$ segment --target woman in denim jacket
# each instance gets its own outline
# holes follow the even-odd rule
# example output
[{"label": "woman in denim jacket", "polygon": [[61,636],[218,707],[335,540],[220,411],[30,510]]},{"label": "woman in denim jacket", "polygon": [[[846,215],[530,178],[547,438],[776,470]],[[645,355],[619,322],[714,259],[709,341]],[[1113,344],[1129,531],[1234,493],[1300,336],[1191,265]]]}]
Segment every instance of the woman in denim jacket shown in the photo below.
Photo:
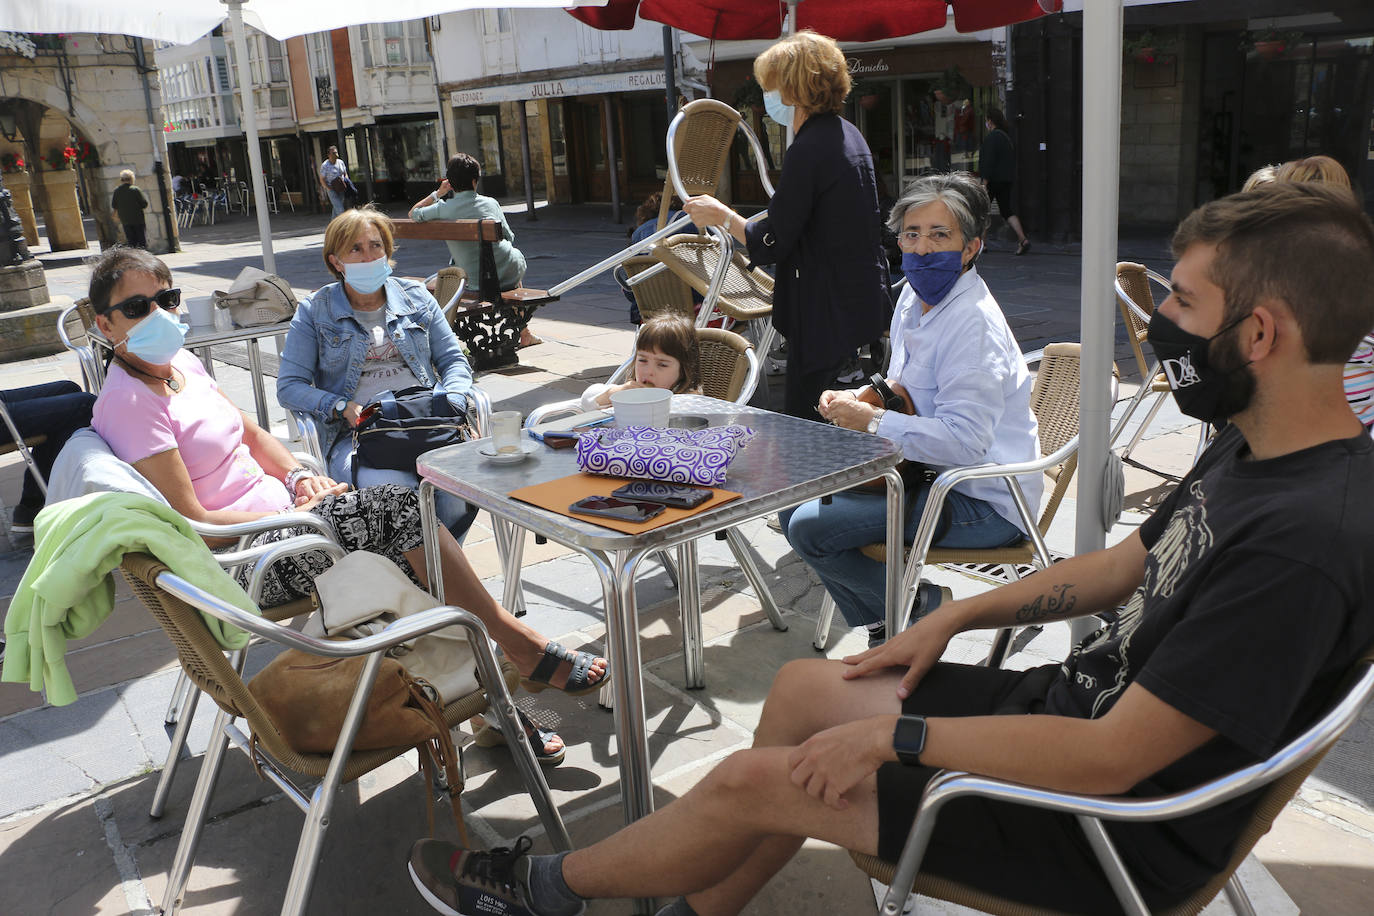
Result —
[{"label": "woman in denim jacket", "polygon": [[[466,408],[465,396],[472,386],[472,374],[461,347],[432,295],[418,282],[389,276],[394,243],[390,217],[370,207],[349,210],[333,219],[326,230],[323,256],[329,270],[340,282],[326,285],[299,305],[282,353],[277,390],[279,402],[285,407],[306,412],[320,424],[330,477],[352,481],[352,431],[363,407],[385,391],[418,386],[432,388],[440,382],[456,407]],[[438,493],[435,506],[442,521],[461,541],[476,512],[454,496]],[[359,487],[388,483],[418,487],[416,473],[359,466],[355,483]]]}]

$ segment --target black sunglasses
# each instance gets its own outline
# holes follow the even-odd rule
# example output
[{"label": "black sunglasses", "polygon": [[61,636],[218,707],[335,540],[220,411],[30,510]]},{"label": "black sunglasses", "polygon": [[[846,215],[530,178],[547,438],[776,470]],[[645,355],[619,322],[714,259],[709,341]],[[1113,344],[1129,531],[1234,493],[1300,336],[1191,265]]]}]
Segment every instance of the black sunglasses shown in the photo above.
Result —
[{"label": "black sunglasses", "polygon": [[150,297],[141,294],[132,296],[118,303],[112,304],[105,310],[104,315],[116,309],[131,320],[140,320],[148,314],[154,302],[163,309],[169,311],[174,311],[179,308],[181,297],[181,290],[177,288],[170,288],[162,291]]}]

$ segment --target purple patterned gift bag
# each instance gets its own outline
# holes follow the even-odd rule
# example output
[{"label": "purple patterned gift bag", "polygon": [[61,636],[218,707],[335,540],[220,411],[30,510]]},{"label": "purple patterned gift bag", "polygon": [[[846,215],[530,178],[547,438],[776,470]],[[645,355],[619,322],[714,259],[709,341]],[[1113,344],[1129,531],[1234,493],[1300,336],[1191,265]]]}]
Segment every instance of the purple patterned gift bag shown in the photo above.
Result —
[{"label": "purple patterned gift bag", "polygon": [[676,483],[716,486],[725,484],[727,468],[738,452],[756,433],[741,424],[695,430],[633,426],[622,429],[593,430],[580,435],[577,445],[577,462],[580,470],[601,475],[647,479]]}]

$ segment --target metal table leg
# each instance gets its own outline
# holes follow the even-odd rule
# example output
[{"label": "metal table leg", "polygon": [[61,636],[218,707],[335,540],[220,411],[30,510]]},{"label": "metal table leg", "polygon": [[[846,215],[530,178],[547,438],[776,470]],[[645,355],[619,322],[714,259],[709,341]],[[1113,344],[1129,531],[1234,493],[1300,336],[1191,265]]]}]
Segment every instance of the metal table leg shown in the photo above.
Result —
[{"label": "metal table leg", "polygon": [[249,338],[246,343],[249,361],[249,366],[257,412],[258,423],[265,430],[270,430],[270,422],[263,379],[259,341],[255,338]]},{"label": "metal table leg", "polygon": [[679,601],[683,640],[683,653],[685,684],[688,689],[699,689],[704,687],[704,650],[702,632],[702,617],[696,540],[689,540],[678,546],[679,586]]},{"label": "metal table leg", "polygon": [[901,598],[901,587],[904,568],[904,485],[899,472],[895,469],[889,469],[883,475],[887,482],[886,497],[887,522],[886,531],[886,632],[890,638],[901,632],[904,627],[905,603]]}]

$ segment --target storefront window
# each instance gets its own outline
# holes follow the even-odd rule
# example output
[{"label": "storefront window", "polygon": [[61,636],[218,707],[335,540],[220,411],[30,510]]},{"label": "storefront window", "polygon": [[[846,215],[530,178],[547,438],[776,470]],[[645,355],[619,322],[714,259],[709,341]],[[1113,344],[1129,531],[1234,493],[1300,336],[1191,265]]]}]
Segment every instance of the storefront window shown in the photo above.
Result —
[{"label": "storefront window", "polygon": [[410,191],[404,186],[408,183],[437,184],[439,178],[437,124],[436,119],[399,124],[378,125],[372,129],[371,155],[374,181],[388,183],[387,191],[392,199],[407,199]]}]

